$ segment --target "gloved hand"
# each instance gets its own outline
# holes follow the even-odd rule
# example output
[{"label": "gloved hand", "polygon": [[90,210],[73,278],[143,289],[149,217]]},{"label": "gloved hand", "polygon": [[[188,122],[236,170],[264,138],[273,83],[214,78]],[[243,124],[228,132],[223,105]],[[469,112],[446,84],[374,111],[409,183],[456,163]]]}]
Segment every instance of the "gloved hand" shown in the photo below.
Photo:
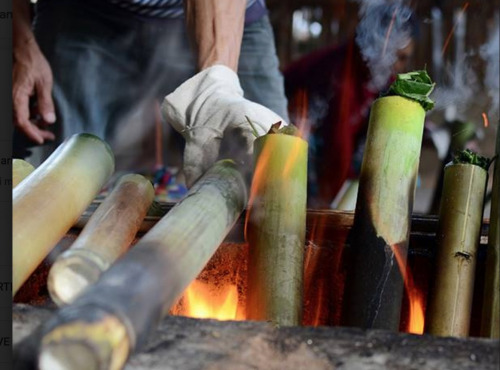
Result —
[{"label": "gloved hand", "polygon": [[184,170],[187,186],[192,186],[205,171],[219,158],[227,158],[235,160],[249,172],[252,168],[252,162],[253,142],[256,138],[245,116],[249,117],[257,131],[258,136],[266,134],[272,124],[282,120],[283,126],[287,124],[281,117],[265,107],[244,98],[237,74],[231,69],[222,65],[215,65],[200,72],[185,82],[172,93],[166,96],[162,105],[162,112],[164,117],[186,140],[184,155]]}]

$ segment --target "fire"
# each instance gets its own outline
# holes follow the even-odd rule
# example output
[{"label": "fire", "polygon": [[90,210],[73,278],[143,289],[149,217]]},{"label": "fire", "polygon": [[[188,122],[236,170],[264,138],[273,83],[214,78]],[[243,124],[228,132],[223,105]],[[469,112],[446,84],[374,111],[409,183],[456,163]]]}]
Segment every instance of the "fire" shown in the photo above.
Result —
[{"label": "fire", "polygon": [[260,188],[264,185],[265,175],[268,171],[269,163],[271,157],[271,153],[273,149],[271,145],[265,145],[262,150],[256,164],[252,181],[248,203],[248,207],[245,221],[244,232],[245,240],[248,240],[247,235],[248,226],[253,206]]},{"label": "fire", "polygon": [[309,103],[308,98],[308,94],[306,89],[299,89],[295,95],[294,100],[294,109],[296,112],[296,125],[299,130],[301,136],[304,140],[308,140],[310,129],[310,124],[308,116]]},{"label": "fire", "polygon": [[484,112],[483,111],[482,116],[485,129],[486,128],[490,127],[489,126],[489,121],[486,113]]},{"label": "fire", "polygon": [[386,52],[390,35],[391,34],[395,19],[398,9],[398,7],[396,7],[392,16],[391,21],[388,28],[385,39],[383,49],[382,56],[384,56]]},{"label": "fire", "polygon": [[183,308],[180,313],[182,315],[195,318],[208,318],[220,320],[245,320],[243,311],[238,304],[238,293],[236,285],[232,284],[228,284],[220,287],[198,280],[194,280],[186,290],[183,297]]},{"label": "fire", "polygon": [[[317,267],[319,263],[319,254],[317,250],[319,248],[312,242],[306,250],[304,261],[304,286],[305,290],[304,292],[306,300],[310,300],[310,304],[313,312],[311,325],[316,326],[325,325],[326,323],[322,321],[323,299],[325,288],[325,281],[320,276],[316,276],[315,272],[318,271]],[[308,293],[314,290],[316,286],[316,294],[309,297]],[[312,235],[314,235],[314,230],[316,229],[316,225],[314,225]]]},{"label": "fire", "polygon": [[396,245],[395,246],[391,246],[397,261],[400,270],[404,280],[405,289],[406,289],[409,301],[409,316],[407,332],[417,334],[422,334],[424,331],[425,318],[424,313],[424,300],[421,292],[417,289],[412,275],[409,269],[407,269],[406,258],[403,257],[401,252]]},{"label": "fire", "polygon": [[442,50],[442,54],[444,57],[445,52],[452,37],[454,33],[455,29],[457,25],[461,19],[463,15],[467,9],[469,5],[469,2],[466,2],[461,10],[457,20],[453,26],[450,32],[447,37]]},{"label": "fire", "polygon": [[408,290],[408,295],[410,302],[410,315],[407,329],[407,333],[422,334],[424,330],[425,319],[424,314],[424,300],[421,292],[417,289],[413,288],[414,289]]}]

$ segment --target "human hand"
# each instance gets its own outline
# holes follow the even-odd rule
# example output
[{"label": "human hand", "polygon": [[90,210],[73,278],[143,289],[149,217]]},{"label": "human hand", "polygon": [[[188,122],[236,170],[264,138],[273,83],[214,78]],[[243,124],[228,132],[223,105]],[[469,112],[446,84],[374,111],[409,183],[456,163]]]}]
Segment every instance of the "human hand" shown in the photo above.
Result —
[{"label": "human hand", "polygon": [[[51,93],[53,85],[52,71],[47,61],[34,40],[33,40],[14,50],[13,73],[13,84],[12,89],[13,99],[14,125],[25,135],[32,140],[39,144],[43,144],[45,140],[55,140],[54,134],[47,129],[47,126],[55,122],[56,118],[54,111],[54,106]],[[30,97],[36,96],[36,106],[34,110],[30,112]]]},{"label": "human hand", "polygon": [[246,117],[250,118],[258,136],[266,134],[272,124],[282,120],[283,125],[287,124],[281,117],[267,108],[244,98],[237,74],[231,69],[222,65],[216,65],[204,70],[185,82],[172,93],[166,96],[162,106],[163,117],[186,139],[186,146],[184,152],[184,171],[187,186],[190,187],[219,158],[229,158],[234,160],[242,166],[247,171],[251,171],[252,165],[251,160],[253,149],[253,142],[256,137]]}]

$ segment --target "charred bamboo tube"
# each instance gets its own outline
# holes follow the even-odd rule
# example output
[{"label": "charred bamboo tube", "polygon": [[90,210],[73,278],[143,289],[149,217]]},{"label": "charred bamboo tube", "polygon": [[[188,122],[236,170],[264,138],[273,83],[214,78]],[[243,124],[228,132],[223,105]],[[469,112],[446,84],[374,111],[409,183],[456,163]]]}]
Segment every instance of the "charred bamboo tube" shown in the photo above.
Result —
[{"label": "charred bamboo tube", "polygon": [[[96,284],[91,286],[69,306],[64,307],[41,328],[43,337],[39,355],[39,367],[44,370],[58,368],[69,362],[72,369],[120,369],[124,364],[130,352],[144,344],[150,332],[188,285],[200,272],[228,233],[246,205],[247,191],[243,177],[232,161],[219,161],[190,189],[186,197],[172,208],[133,248],[103,274]],[[84,335],[86,331],[95,334]]]},{"label": "charred bamboo tube", "polygon": [[471,163],[450,163],[445,168],[442,199],[440,208],[437,241],[438,246],[435,278],[427,311],[426,326],[426,332],[434,335],[468,337],[472,303],[476,261],[482,221],[484,196],[487,178],[487,171],[479,166]]},{"label": "charred bamboo tube", "polygon": [[500,338],[500,123],[497,127],[496,150],[496,156],[492,192],[490,221],[486,265],[486,274],[481,328],[481,335],[493,338]]},{"label": "charred bamboo tube", "polygon": [[114,157],[108,145],[96,136],[88,134],[78,134],[73,136],[60,145],[49,158],[13,190],[13,295],[61,238],[71,227],[92,201],[114,170]]},{"label": "charred bamboo tube", "polygon": [[23,180],[30,174],[35,170],[34,166],[27,162],[21,159],[12,159],[12,187],[14,188]]},{"label": "charred bamboo tube", "polygon": [[303,265],[305,242],[307,179],[307,142],[299,137],[278,133],[264,135],[255,140],[254,145],[256,164],[252,185],[250,206],[246,234],[249,245],[247,315],[249,319],[270,321],[279,325],[300,325],[302,316],[303,292]]},{"label": "charred bamboo tube", "polygon": [[420,71],[398,76],[396,83],[413,83],[411,80],[416,73],[418,91],[422,87],[428,95],[417,96],[421,101],[413,99],[414,95],[410,94],[410,98],[400,94],[379,98],[373,103],[370,116],[365,150],[362,166],[354,222],[349,239],[351,260],[345,287],[343,321],[346,325],[367,328],[375,328],[397,331],[399,327],[401,306],[404,286],[402,272],[405,268],[409,240],[410,224],[423,132],[425,109],[430,109],[433,103],[427,98],[433,88],[433,84],[425,72]]},{"label": "charred bamboo tube", "polygon": [[97,281],[100,275],[119,257],[124,254],[132,242],[154,198],[154,189],[152,183],[142,175],[130,174],[122,177],[117,185],[92,216],[87,224],[70,248],[57,259],[51,268],[48,278],[48,290],[54,302],[61,306],[72,302],[86,288]]}]

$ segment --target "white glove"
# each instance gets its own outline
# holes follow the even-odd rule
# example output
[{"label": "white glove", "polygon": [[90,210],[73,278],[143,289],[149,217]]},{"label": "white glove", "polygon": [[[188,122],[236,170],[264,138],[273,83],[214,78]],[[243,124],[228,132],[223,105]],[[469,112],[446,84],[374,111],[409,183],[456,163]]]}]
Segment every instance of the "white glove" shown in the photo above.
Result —
[{"label": "white glove", "polygon": [[265,107],[244,98],[237,74],[228,67],[221,65],[216,65],[202,71],[182,84],[172,93],[166,96],[162,105],[162,111],[164,118],[186,139],[186,145],[184,153],[184,171],[188,187],[192,186],[197,179],[219,158],[227,158],[232,159],[243,165],[249,172],[252,167],[251,158],[255,137],[252,128],[244,116],[249,117],[256,129],[258,136],[266,134],[272,124],[282,120],[283,126],[287,124],[281,117]]}]

